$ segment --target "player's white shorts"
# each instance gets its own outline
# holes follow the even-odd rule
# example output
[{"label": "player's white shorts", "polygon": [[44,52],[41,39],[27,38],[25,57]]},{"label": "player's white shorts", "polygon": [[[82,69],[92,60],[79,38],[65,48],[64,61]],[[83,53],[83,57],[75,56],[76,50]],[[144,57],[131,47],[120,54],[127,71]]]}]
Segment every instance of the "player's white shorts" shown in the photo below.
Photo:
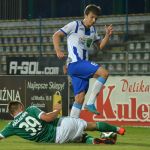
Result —
[{"label": "player's white shorts", "polygon": [[73,142],[73,141],[75,142],[80,141],[81,138],[84,130],[87,126],[87,122],[79,118],[66,117],[62,117],[59,121],[58,123],[58,127],[56,129],[56,141],[54,142],[59,143]]}]

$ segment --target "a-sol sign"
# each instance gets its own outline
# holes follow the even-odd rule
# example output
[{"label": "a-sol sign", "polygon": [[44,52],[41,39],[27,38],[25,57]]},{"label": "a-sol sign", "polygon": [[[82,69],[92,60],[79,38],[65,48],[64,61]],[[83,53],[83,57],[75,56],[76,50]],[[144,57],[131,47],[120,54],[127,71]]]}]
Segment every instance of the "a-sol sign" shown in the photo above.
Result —
[{"label": "a-sol sign", "polygon": [[63,65],[65,64],[65,60],[60,60],[54,57],[38,57],[40,58],[34,57],[8,57],[7,60],[7,74],[10,75],[62,75],[63,73]]}]

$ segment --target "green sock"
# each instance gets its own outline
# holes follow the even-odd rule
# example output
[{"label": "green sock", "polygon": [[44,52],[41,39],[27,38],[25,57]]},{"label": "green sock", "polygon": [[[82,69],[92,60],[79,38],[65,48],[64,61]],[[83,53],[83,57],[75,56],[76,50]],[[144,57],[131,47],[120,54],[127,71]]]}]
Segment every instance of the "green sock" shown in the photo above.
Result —
[{"label": "green sock", "polygon": [[93,137],[88,135],[86,138],[86,139],[85,143],[88,144],[93,144],[93,140],[94,138]]},{"label": "green sock", "polygon": [[117,132],[117,127],[104,122],[96,122],[96,128],[101,132]]}]

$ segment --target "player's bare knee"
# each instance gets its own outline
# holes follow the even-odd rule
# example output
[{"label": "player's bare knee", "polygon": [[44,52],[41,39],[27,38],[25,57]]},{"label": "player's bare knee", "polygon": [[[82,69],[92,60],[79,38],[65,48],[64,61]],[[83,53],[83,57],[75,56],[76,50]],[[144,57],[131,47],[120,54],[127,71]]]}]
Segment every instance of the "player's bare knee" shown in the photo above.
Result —
[{"label": "player's bare knee", "polygon": [[88,131],[92,131],[96,129],[96,122],[89,122],[88,121],[86,130]]},{"label": "player's bare knee", "polygon": [[107,70],[105,70],[104,73],[103,77],[107,79],[109,75],[109,71]]},{"label": "player's bare knee", "polygon": [[85,93],[83,92],[80,93],[75,96],[75,101],[78,103],[83,104]]},{"label": "player's bare knee", "polygon": [[107,79],[109,75],[109,71],[104,69],[100,72],[99,77],[103,77],[103,78]]},{"label": "player's bare knee", "polygon": [[106,79],[107,79],[109,75],[109,71],[102,67],[99,67],[99,68],[96,72],[93,77],[95,78],[102,77]]}]

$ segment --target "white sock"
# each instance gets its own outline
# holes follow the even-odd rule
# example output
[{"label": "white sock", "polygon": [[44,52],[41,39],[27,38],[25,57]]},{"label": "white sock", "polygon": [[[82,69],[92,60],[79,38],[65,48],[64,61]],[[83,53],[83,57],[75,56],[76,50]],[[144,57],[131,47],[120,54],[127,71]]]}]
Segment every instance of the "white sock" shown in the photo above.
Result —
[{"label": "white sock", "polygon": [[106,81],[107,80],[101,77],[97,78],[97,79],[94,84],[91,91],[89,98],[88,102],[87,100],[87,105],[90,105],[95,103],[96,99],[96,98],[102,87]]},{"label": "white sock", "polygon": [[75,101],[71,109],[70,116],[71,117],[75,118],[79,118],[80,117],[80,113],[81,111],[82,105],[76,102]]}]

